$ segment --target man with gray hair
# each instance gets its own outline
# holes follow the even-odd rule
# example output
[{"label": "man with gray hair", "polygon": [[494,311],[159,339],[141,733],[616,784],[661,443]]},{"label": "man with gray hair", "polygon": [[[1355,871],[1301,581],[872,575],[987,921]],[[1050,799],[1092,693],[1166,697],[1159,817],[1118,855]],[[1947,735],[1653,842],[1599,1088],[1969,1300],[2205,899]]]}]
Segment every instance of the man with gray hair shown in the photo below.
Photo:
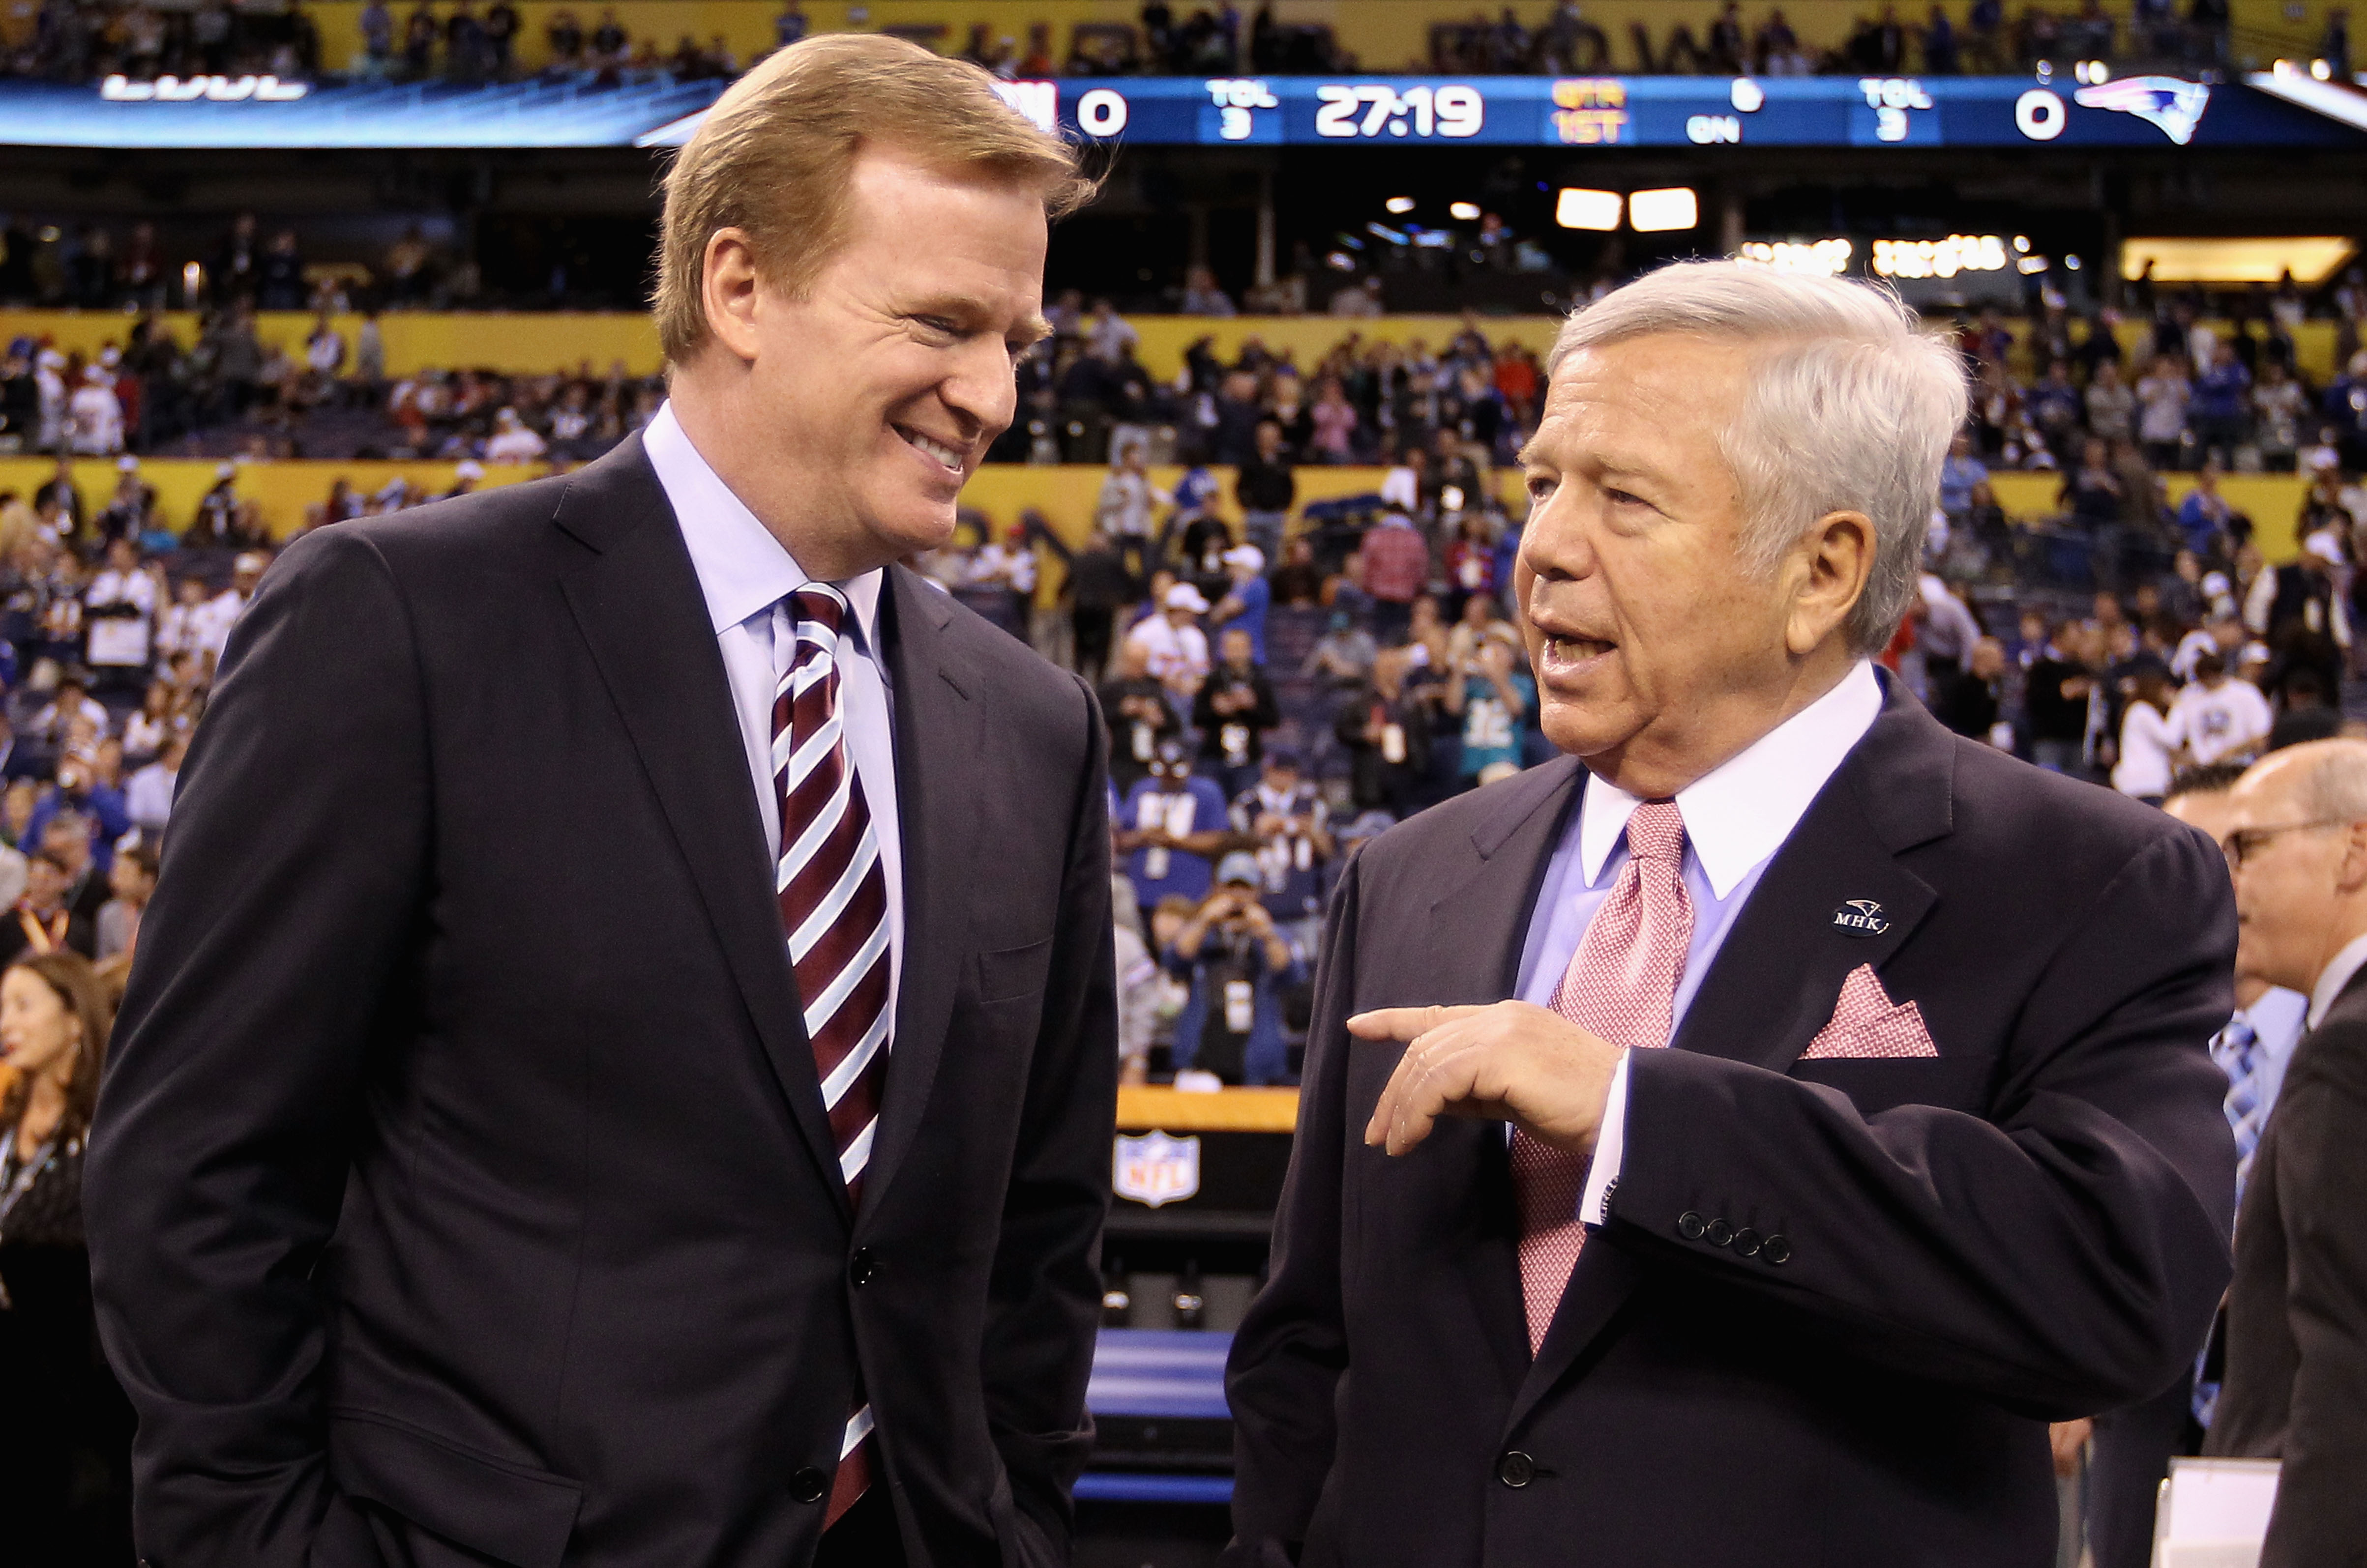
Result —
[{"label": "man with gray hair", "polygon": [[1382,1565],[2048,1564],[2057,1520],[2045,1422],[2131,1403],[2165,1387],[2199,1348],[2225,1278],[2233,1152],[2207,1040],[2228,1015],[2235,924],[2225,869],[2209,840],[2160,814],[1949,734],[1871,663],[1910,604],[1942,457],[1966,407],[1959,365],[1890,295],[1856,284],[1707,262],[1663,268],[1573,316],[1556,348],[1543,423],[1523,457],[1533,502],[1515,576],[1546,733],[1568,757],[1423,813],[1365,848],[1332,898],[1292,1168],[1277,1220],[1272,1277],[1236,1338],[1228,1382],[1237,1428],[1234,1563]]},{"label": "man with gray hair", "polygon": [[2260,1561],[2263,1568],[2359,1562],[2367,1530],[2367,743],[2338,739],[2288,747],[2253,766],[2231,792],[2232,821],[2225,840],[2241,924],[2238,971],[2308,995],[2307,1031],[2295,1046],[2245,1168],[2234,1280],[2226,1304],[2225,1379],[2204,1447],[2207,1454],[2281,1460],[2279,1488]]}]

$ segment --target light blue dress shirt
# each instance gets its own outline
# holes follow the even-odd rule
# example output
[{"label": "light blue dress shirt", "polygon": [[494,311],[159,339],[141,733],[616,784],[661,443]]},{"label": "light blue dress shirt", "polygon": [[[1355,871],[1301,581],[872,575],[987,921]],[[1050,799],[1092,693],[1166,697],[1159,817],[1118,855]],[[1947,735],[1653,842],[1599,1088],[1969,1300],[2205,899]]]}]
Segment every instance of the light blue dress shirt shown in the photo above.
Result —
[{"label": "light blue dress shirt", "polygon": [[2283,987],[2272,987],[2238,1013],[2253,1027],[2256,1041],[2254,1068],[2264,1121],[2274,1105],[2293,1054],[2306,1025],[2311,998]]},{"label": "light blue dress shirt", "polygon": [[[780,853],[780,808],[772,766],[774,694],[794,655],[795,637],[785,598],[813,581],[711,468],[677,422],[668,401],[643,432],[644,448],[678,522],[717,635],[771,859]],[[834,584],[849,601],[851,642],[841,643],[841,717],[848,750],[878,836],[887,898],[890,955],[889,1017],[900,993],[903,937],[900,827],[894,761],[890,682],[877,635],[884,568]]]},{"label": "light blue dress shirt", "polygon": [[[1687,961],[1673,1000],[1671,1037],[1763,871],[1835,771],[1879,716],[1885,694],[1871,664],[1861,660],[1833,688],[1737,755],[1673,796],[1687,831],[1682,873],[1694,916]],[[1625,837],[1627,821],[1640,800],[1600,777],[1589,775],[1583,797],[1549,859],[1524,945],[1515,993],[1522,999],[1547,1008],[1597,911],[1611,894],[1628,858]],[[1628,1064],[1624,1054],[1616,1069],[1580,1213],[1588,1224],[1601,1224],[1624,1156]]]}]

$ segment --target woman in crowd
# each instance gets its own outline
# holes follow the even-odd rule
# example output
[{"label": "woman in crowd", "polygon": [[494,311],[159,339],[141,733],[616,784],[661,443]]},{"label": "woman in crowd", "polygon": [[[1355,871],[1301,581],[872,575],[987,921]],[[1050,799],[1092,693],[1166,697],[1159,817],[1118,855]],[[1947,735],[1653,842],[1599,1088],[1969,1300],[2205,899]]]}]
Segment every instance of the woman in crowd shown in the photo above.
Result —
[{"label": "woman in crowd", "polygon": [[96,1346],[81,1203],[84,1151],[111,1024],[111,1008],[88,960],[63,949],[22,957],[0,974],[0,1059],[11,1072],[13,1083],[0,1100],[0,1389],[5,1391],[6,1418],[0,1420],[0,1522],[7,1562],[38,1564],[129,1562],[129,1410]]},{"label": "woman in crowd", "polygon": [[2166,671],[2148,663],[2139,665],[2133,678],[2135,690],[2124,714],[2120,733],[2119,758],[2112,772],[2113,788],[2157,806],[2163,801],[2186,743],[2182,712],[2174,707],[2175,688]]}]

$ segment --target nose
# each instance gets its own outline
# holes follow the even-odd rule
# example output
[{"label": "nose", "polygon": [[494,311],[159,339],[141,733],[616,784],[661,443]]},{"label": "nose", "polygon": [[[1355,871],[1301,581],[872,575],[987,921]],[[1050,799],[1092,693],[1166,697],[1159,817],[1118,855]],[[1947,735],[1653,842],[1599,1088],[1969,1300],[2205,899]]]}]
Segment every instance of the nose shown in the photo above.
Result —
[{"label": "nose", "polygon": [[1584,577],[1594,571],[1597,562],[1589,527],[1590,508],[1580,485],[1567,481],[1555,489],[1533,512],[1523,535],[1519,554],[1520,564],[1542,581],[1572,580]]},{"label": "nose", "polygon": [[940,386],[940,397],[947,408],[961,421],[965,435],[974,441],[981,438],[990,442],[1010,425],[1016,410],[1015,368],[1002,340],[981,333],[958,348],[955,365]]}]

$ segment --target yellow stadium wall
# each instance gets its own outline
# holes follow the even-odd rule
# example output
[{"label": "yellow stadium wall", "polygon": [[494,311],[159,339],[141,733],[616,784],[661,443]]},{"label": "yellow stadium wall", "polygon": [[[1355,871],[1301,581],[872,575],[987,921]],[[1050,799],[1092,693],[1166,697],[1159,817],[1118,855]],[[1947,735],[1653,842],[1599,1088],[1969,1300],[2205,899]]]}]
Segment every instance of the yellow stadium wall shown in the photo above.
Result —
[{"label": "yellow stadium wall", "polygon": [[[438,462],[350,462],[300,460],[242,464],[237,493],[255,501],[271,534],[283,538],[302,526],[307,506],[323,500],[340,476],[357,492],[371,492],[399,475],[430,494],[450,490],[456,481],[456,464]],[[997,530],[1009,527],[1025,509],[1036,509],[1066,541],[1081,543],[1090,527],[1096,498],[1108,470],[1099,467],[995,465],[980,469],[964,491],[963,505],[982,513]],[[2234,505],[2254,518],[2261,548],[2271,561],[2290,560],[2297,552],[2296,525],[2306,487],[2291,475],[2228,477],[2222,487]],[[143,459],[142,476],[156,489],[163,517],[176,530],[192,519],[198,501],[217,480],[215,460]],[[1999,473],[1992,481],[2000,504],[2017,520],[2053,515],[2061,479],[2052,474]],[[1306,467],[1297,471],[1301,504],[1378,491],[1385,470],[1372,468]],[[87,508],[101,508],[115,488],[117,474],[112,460],[85,459],[74,463],[74,479]],[[54,471],[52,463],[39,458],[0,457],[0,490],[28,495]],[[484,487],[520,482],[549,472],[543,465],[485,465]],[[1517,475],[1501,469],[1494,478],[1499,495],[1508,505],[1517,502]],[[2192,487],[2191,477],[2174,474],[2168,482],[2173,503]],[[1154,482],[1170,489],[1183,471],[1171,468],[1151,470]],[[1231,471],[1218,468],[1226,511],[1230,511]]]},{"label": "yellow stadium wall", "polygon": [[[1056,64],[1067,56],[1070,28],[1079,21],[1138,24],[1139,6],[1129,0],[814,0],[804,8],[813,31],[880,30],[895,26],[944,25],[939,50],[957,52],[978,23],[1025,48],[1031,24],[1052,24]],[[572,9],[588,32],[609,7],[637,42],[648,38],[667,52],[687,33],[703,46],[720,34],[744,64],[772,48],[780,6],[773,0],[624,0],[611,7],[563,0],[523,0],[518,59],[534,69],[548,63],[547,28],[556,11]],[[1366,73],[1427,72],[1433,23],[1469,18],[1471,7],[1409,0],[1276,0],[1276,16],[1286,24],[1328,24]],[[1631,25],[1642,21],[1658,49],[1681,21],[1701,39],[1723,8],[1722,0],[1591,0],[1583,15],[1611,40],[1615,68],[1632,68]],[[2285,0],[2235,0],[2236,21],[2244,35],[2286,41],[2280,52],[2304,52],[2323,28],[2326,13],[2340,0],[2305,0],[2301,19],[2288,19]],[[1783,7],[1795,30],[1808,47],[1837,47],[1845,40],[1860,18],[1878,16],[1880,6],[1858,0],[1793,0]],[[342,70],[361,54],[361,0],[329,0],[308,7],[322,33],[323,66]],[[1542,28],[1553,11],[1552,0],[1523,0],[1511,7],[1531,29]],[[1757,3],[1744,6],[1745,25],[1755,29],[1772,7]],[[2107,7],[2125,23],[2129,8],[2124,2]],[[410,6],[395,6],[398,36]],[[1920,7],[1908,9],[1908,26],[1920,28]],[[1491,4],[1484,13],[1491,21],[1504,7]],[[1961,28],[1965,6],[1949,7]]]},{"label": "yellow stadium wall", "polygon": [[[944,24],[941,50],[957,51],[978,22],[1024,46],[1031,23],[1052,23],[1056,54],[1065,59],[1070,28],[1079,21],[1138,23],[1138,6],[1130,0],[817,0],[804,6],[812,30],[878,30],[890,26]],[[1430,25],[1471,16],[1470,7],[1409,0],[1277,0],[1276,14],[1285,23],[1327,23],[1367,73],[1428,70]],[[625,0],[613,7],[635,40],[647,37],[669,52],[685,32],[704,44],[719,33],[744,62],[771,49],[779,6],[773,0]],[[2344,0],[2233,0],[2240,58],[2273,54],[2306,55],[2324,28],[2327,14]],[[1658,48],[1681,20],[1700,38],[1722,8],[1721,0],[1591,0],[1583,14],[1612,40],[1617,68],[1633,66],[1630,25],[1644,22]],[[1878,15],[1878,6],[1858,0],[1794,0],[1784,7],[1796,33],[1810,46],[1836,47],[1846,39],[1858,18]],[[323,0],[308,7],[322,35],[323,67],[344,70],[361,54],[360,16],[366,0]],[[547,62],[546,30],[553,12],[572,8],[588,32],[604,8],[595,1],[523,0],[519,59],[536,69]],[[35,7],[12,6],[0,15],[0,37],[16,43],[31,32]],[[1552,10],[1551,0],[1523,0],[1512,7],[1530,28],[1542,28]],[[1771,6],[1746,5],[1745,23],[1755,29]],[[2118,2],[2106,7],[2124,23],[2130,7]],[[398,32],[411,7],[395,6]],[[1908,9],[1908,26],[1920,26],[1920,9]],[[1965,6],[1948,6],[1961,28]]]},{"label": "yellow stadium wall", "polygon": [[[619,361],[632,376],[651,375],[662,367],[654,329],[646,316],[622,312],[402,313],[379,317],[390,375],[400,377],[423,368],[486,367],[524,374],[572,373],[584,367],[602,376]],[[1128,317],[1142,335],[1138,356],[1152,374],[1170,378],[1181,368],[1185,349],[1201,336],[1212,337],[1219,355],[1229,358],[1251,337],[1277,354],[1288,349],[1308,368],[1353,331],[1367,340],[1444,348],[1463,324],[1459,317],[1403,315],[1354,322],[1321,316],[1218,319],[1163,316]],[[131,319],[118,312],[0,311],[0,344],[23,334],[95,357],[104,347],[127,342]],[[1541,353],[1550,346],[1560,320],[1549,317],[1489,318],[1479,323],[1491,341],[1518,341]],[[299,355],[316,318],[304,312],[263,312],[257,318],[259,337]],[[190,312],[165,312],[158,320],[183,347],[198,337],[197,317]],[[334,318],[350,345],[362,321],[358,315]]]},{"label": "yellow stadium wall", "polygon": [[[399,312],[379,317],[390,375],[401,377],[423,368],[489,368],[515,374],[606,373],[617,362],[635,377],[652,374],[662,367],[654,330],[647,317],[626,312]],[[1365,340],[1442,349],[1463,326],[1462,318],[1444,315],[1396,315],[1355,321],[1323,316],[1211,318],[1145,315],[1127,317],[1141,335],[1139,359],[1154,375],[1170,379],[1180,370],[1186,347],[1206,335],[1222,358],[1234,357],[1245,342],[1254,338],[1277,354],[1288,351],[1308,370],[1353,332]],[[128,341],[131,318],[118,312],[0,310],[0,344],[23,335],[90,356]],[[1476,324],[1493,343],[1522,343],[1543,356],[1562,323],[1557,316],[1478,318]],[[2308,375],[2321,382],[2335,374],[2336,322],[2312,319],[2294,333],[2298,362]],[[302,312],[263,312],[257,318],[259,337],[297,355],[316,318]],[[184,348],[197,337],[197,317],[190,312],[165,312],[157,319]],[[2147,329],[2142,322],[2123,322],[2116,334],[2131,352]],[[362,318],[350,315],[334,319],[351,344]],[[2026,352],[2012,355],[2020,371],[2033,373]],[[2010,324],[2019,344],[2027,338],[2027,323]]]}]

